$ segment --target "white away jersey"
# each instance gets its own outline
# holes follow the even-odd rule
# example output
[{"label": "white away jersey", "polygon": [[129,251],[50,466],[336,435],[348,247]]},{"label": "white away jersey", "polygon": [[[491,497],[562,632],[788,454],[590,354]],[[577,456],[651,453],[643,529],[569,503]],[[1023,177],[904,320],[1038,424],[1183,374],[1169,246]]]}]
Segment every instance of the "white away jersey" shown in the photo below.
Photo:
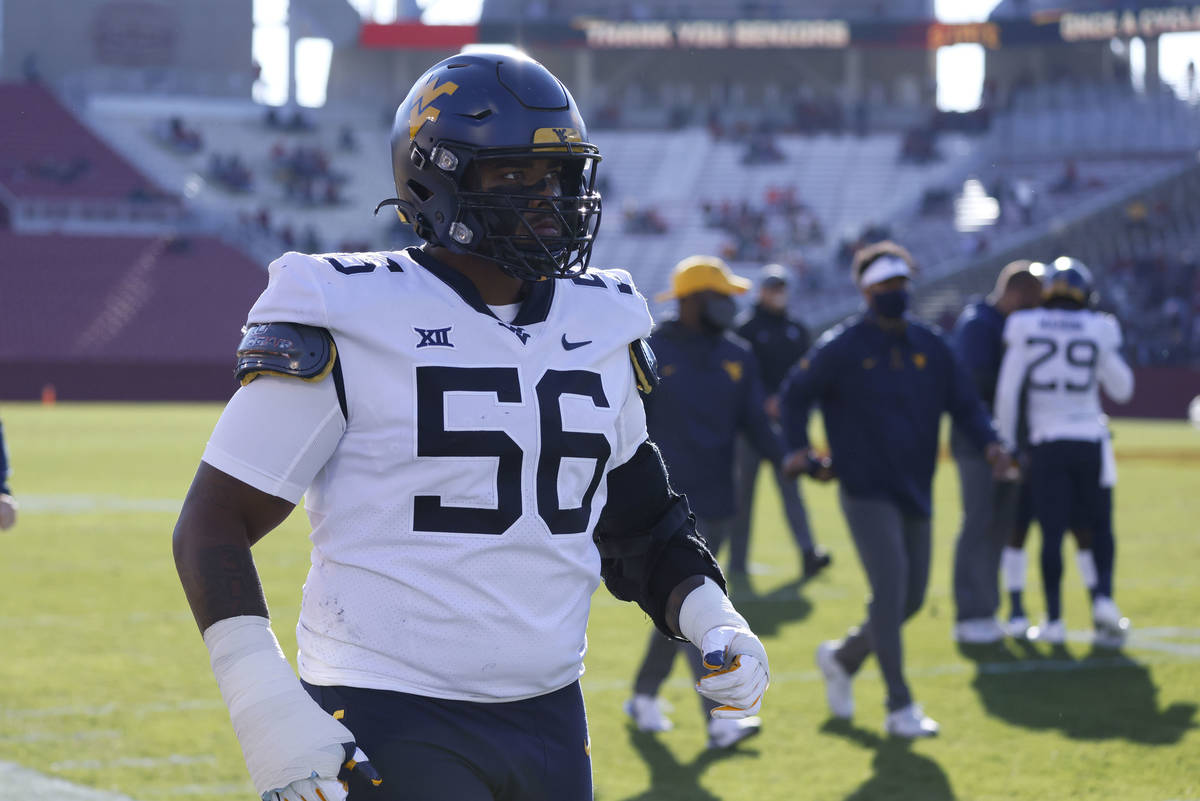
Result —
[{"label": "white away jersey", "polygon": [[[331,378],[315,386],[295,379],[262,377],[238,391],[210,440],[204,461],[261,489],[296,501],[305,487],[313,548],[298,627],[300,673],[309,683],[394,690],[442,698],[497,702],[535,696],[566,686],[581,675],[590,597],[600,582],[600,558],[590,535],[606,499],[606,473],[629,459],[647,435],[627,346],[650,333],[652,317],[626,271],[593,269],[585,277],[535,282],[514,321],[506,324],[491,314],[467,279],[416,250],[401,252],[312,256],[289,252],[270,266],[269,286],[250,311],[249,322],[294,322],[327,328],[335,340],[347,408],[343,419]],[[257,422],[244,438],[240,434],[239,407],[256,407]],[[307,415],[301,431],[277,421]],[[257,390],[262,401],[242,402]]]},{"label": "white away jersey", "polygon": [[994,407],[1000,436],[1009,448],[1017,446],[1018,419],[1024,414],[1031,445],[1050,440],[1075,440],[1100,441],[1108,436],[1100,404],[1099,388],[1120,404],[1128,401],[1133,391],[1133,373],[1120,355],[1122,336],[1118,322],[1110,315],[1089,310],[1037,309],[1014,312],[1006,322],[1004,333],[1006,348],[998,380]]}]

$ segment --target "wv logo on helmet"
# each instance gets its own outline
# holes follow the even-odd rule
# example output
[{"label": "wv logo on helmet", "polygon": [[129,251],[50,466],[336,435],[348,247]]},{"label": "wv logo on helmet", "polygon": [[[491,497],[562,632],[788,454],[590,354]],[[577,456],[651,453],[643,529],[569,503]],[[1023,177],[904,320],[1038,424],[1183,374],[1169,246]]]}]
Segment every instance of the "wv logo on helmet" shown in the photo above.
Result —
[{"label": "wv logo on helmet", "polygon": [[421,91],[420,95],[414,100],[409,117],[410,139],[414,138],[417,132],[424,123],[436,121],[440,114],[440,110],[431,106],[436,99],[443,95],[452,95],[459,86],[450,80],[437,85],[437,77],[433,76]]}]

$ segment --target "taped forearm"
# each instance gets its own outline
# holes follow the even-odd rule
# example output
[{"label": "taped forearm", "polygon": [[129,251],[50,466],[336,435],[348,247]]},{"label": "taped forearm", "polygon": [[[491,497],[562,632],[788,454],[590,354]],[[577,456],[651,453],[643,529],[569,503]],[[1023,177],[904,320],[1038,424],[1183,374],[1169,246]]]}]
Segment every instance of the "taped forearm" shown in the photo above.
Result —
[{"label": "taped forearm", "polygon": [[303,688],[284,655],[265,617],[245,615],[217,621],[204,631],[204,641],[209,651],[212,668],[256,790],[261,794],[316,775],[331,778],[336,777],[342,764],[348,757],[346,744],[353,744],[354,738],[348,729],[322,710]]},{"label": "taped forearm", "polygon": [[720,626],[750,629],[747,621],[733,606],[723,589],[711,579],[706,578],[703,584],[690,592],[684,600],[679,613],[679,629],[683,636],[700,648],[704,635],[713,628]]}]

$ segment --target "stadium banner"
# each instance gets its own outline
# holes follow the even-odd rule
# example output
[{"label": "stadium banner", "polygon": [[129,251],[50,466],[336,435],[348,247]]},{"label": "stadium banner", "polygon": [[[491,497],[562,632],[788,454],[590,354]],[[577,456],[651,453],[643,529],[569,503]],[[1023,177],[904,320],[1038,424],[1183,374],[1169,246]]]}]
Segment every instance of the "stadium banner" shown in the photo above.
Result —
[{"label": "stadium banner", "polygon": [[466,45],[480,42],[478,25],[427,25],[417,22],[402,22],[389,24],[364,23],[359,33],[359,46],[365,49],[441,50],[448,49],[459,49]]},{"label": "stadium banner", "polygon": [[613,20],[597,18],[577,18],[569,22],[540,22],[484,21],[477,28],[478,41],[508,41],[540,46],[584,47],[597,50],[620,49],[654,50],[669,49],[839,49],[862,46],[931,49],[957,44],[979,44],[988,48],[1046,46],[1105,40],[1115,37],[1150,36],[1173,32],[1200,31],[1200,5],[1144,8],[1137,11],[1043,12],[1029,18],[953,24],[930,21],[851,21],[834,19],[772,20]]}]

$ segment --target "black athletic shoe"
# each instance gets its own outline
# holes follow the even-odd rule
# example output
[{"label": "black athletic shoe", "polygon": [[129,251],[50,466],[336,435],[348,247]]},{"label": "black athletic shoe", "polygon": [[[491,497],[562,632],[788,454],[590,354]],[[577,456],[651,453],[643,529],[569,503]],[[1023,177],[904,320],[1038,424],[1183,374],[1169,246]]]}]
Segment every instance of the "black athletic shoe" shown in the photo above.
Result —
[{"label": "black athletic shoe", "polygon": [[824,549],[818,547],[803,553],[803,570],[802,579],[807,580],[813,578],[832,563],[832,558],[830,553]]}]

